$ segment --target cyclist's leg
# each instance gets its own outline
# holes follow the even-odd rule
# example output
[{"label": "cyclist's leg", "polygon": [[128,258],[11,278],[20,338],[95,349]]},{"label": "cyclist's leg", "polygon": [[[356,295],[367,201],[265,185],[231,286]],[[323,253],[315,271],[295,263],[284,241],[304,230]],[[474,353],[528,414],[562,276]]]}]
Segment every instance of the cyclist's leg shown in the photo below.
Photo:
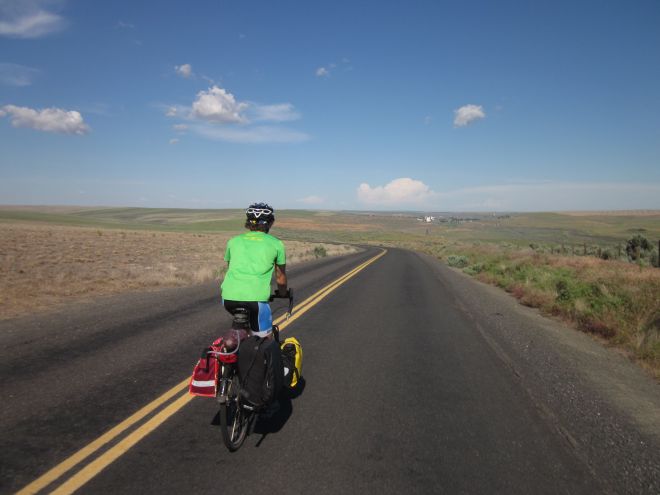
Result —
[{"label": "cyclist's leg", "polygon": [[272,314],[270,306],[268,302],[258,302],[258,324],[259,332],[260,336],[266,336],[272,333]]}]

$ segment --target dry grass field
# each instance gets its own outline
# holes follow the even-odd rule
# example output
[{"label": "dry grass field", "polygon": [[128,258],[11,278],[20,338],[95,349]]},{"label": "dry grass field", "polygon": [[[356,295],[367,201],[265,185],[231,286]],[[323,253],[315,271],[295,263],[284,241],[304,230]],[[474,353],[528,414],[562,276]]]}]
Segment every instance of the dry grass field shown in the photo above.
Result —
[{"label": "dry grass field", "polygon": [[[188,285],[218,279],[223,275],[225,265],[223,257],[226,242],[232,233],[191,233],[75,227],[32,222],[0,222],[0,318],[8,318],[90,297],[129,291]],[[286,241],[288,265],[315,258],[314,249],[321,246],[329,256],[357,251],[351,246],[293,241]]]},{"label": "dry grass field", "polygon": [[637,217],[644,216],[658,217],[658,210],[616,210],[614,211],[566,211],[562,212],[562,214],[579,217],[596,216],[608,216],[612,217],[629,216]]}]

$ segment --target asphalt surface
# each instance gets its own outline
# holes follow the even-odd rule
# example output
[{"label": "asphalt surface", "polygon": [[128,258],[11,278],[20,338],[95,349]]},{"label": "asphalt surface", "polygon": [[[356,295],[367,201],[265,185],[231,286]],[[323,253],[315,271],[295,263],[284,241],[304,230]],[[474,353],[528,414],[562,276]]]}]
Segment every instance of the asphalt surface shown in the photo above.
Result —
[{"label": "asphalt surface", "polygon": [[[479,284],[425,256],[401,250],[392,250],[356,275],[288,327],[284,333],[298,337],[304,348],[304,386],[296,398],[281,401],[270,418],[262,418],[239,452],[231,454],[224,448],[215,418],[218,409],[215,400],[196,398],[81,488],[82,493],[182,493],[229,490],[235,493],[660,493],[660,393],[658,385],[623,358],[585,336],[539,316],[496,289]],[[205,286],[107,298],[63,311],[0,323],[0,493],[14,493],[188,376],[201,350],[230,324],[219,303],[217,286]],[[307,264],[290,270],[289,277],[300,301],[379,252],[373,248],[359,254]],[[67,476],[48,487],[49,491],[65,480]]]}]

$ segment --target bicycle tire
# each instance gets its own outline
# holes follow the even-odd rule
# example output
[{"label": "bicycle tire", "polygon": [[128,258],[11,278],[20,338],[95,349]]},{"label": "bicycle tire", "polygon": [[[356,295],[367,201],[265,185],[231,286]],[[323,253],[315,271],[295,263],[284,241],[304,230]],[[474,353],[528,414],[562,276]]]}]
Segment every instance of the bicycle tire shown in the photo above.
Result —
[{"label": "bicycle tire", "polygon": [[231,453],[239,449],[245,440],[249,426],[251,413],[240,406],[238,394],[239,388],[238,376],[234,374],[229,385],[226,402],[220,406],[220,424],[224,444]]}]

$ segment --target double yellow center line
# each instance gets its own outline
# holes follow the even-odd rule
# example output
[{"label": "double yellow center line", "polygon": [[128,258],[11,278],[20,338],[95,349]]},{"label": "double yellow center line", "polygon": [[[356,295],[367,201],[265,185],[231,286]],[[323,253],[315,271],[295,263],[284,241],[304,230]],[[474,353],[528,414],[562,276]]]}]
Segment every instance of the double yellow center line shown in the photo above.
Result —
[{"label": "double yellow center line", "polygon": [[[187,389],[190,378],[186,378],[163,394],[50,470],[20,490],[16,495],[35,494],[57,480],[104,446],[149,415],[173,397]],[[190,401],[193,397],[186,392],[93,461],[87,465],[51,492],[55,494],[71,494],[94,477],[102,470],[126,452],[143,438],[158,427]],[[386,250],[366,261],[318,291],[297,306],[293,315],[287,321],[283,315],[273,322],[282,330],[317,304],[334,290],[385,254]]]}]

